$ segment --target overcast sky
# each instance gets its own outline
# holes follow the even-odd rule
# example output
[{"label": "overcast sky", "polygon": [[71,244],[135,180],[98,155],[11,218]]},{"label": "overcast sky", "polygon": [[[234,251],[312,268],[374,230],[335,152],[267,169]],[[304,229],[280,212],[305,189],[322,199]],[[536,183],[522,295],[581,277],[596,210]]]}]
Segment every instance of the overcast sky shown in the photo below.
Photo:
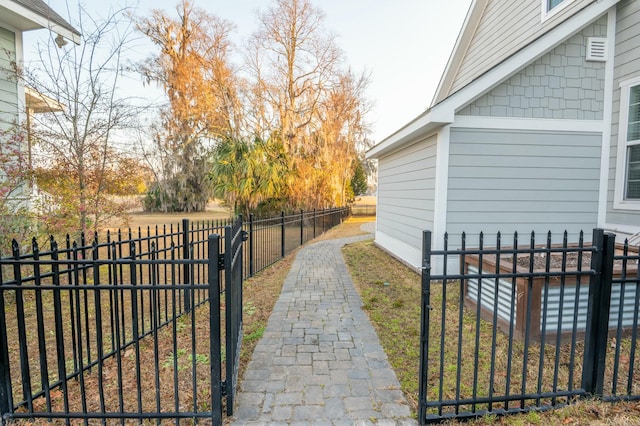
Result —
[{"label": "overcast sky", "polygon": [[[376,143],[397,130],[422,112],[429,106],[470,4],[471,0],[315,0],[310,0],[326,14],[326,28],[338,36],[338,44],[345,51],[347,62],[356,73],[367,71],[372,75],[368,95],[373,104],[373,108],[368,118],[373,130],[373,138]],[[256,13],[272,3],[268,0],[195,0],[196,5],[235,24],[234,40],[239,46],[256,28]],[[140,0],[137,8],[138,14],[148,15],[151,8],[165,9],[174,15],[177,1],[169,0]],[[85,0],[89,10],[105,14],[109,6],[113,7],[114,2],[107,0]],[[47,35],[41,30],[25,35],[25,59],[29,61],[30,47],[37,38]],[[66,0],[44,0],[64,17],[69,18]],[[142,58],[149,54],[149,46],[142,46],[131,53]],[[142,93],[157,97],[157,93],[147,87]],[[69,0],[69,7],[73,9],[74,0]],[[143,83],[132,81],[132,85]]]}]

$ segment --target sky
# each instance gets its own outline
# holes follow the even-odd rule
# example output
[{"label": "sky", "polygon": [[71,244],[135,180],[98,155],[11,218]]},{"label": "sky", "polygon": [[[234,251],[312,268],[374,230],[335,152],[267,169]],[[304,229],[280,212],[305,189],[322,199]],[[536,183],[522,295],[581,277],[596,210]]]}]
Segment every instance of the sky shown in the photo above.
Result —
[{"label": "sky", "polygon": [[[430,104],[472,0],[314,0],[310,1],[325,13],[325,28],[337,35],[338,45],[345,51],[346,63],[357,73],[366,72],[371,74],[368,98],[373,106],[367,118],[372,128],[372,139],[376,143],[395,132],[425,110]],[[266,9],[272,2],[268,0],[194,0],[196,5],[235,24],[233,40],[239,47],[257,28],[257,11]],[[163,9],[173,14],[178,0],[139,0],[136,14],[147,15],[152,8]],[[57,0],[44,0],[65,19],[69,17],[69,9],[73,15],[74,0]],[[47,37],[45,29],[25,34],[24,40],[26,61],[35,56],[29,49],[37,39]],[[89,10],[106,15],[110,7],[117,3],[109,1],[84,0]],[[163,94],[147,86],[143,88],[141,78],[138,82],[130,79],[131,90],[156,99]],[[131,52],[132,60],[145,58],[154,47],[140,42]]]}]

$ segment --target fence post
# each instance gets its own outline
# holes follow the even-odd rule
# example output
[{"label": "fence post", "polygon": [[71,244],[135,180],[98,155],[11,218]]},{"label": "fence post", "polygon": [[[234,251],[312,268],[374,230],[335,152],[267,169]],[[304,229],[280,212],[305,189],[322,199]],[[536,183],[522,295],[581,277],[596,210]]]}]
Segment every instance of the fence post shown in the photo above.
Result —
[{"label": "fence post", "polygon": [[249,275],[251,278],[254,274],[254,237],[253,233],[254,217],[253,213],[250,213],[249,218]]},{"label": "fence post", "polygon": [[212,424],[222,424],[222,387],[221,380],[222,376],[221,371],[221,329],[219,268],[220,236],[216,234],[210,234],[208,238],[208,296],[210,303],[209,323],[210,329],[210,351],[209,355],[210,363],[210,375]]},{"label": "fence post", "polygon": [[281,213],[281,257],[284,258],[285,254],[285,214],[283,210]]},{"label": "fence post", "polygon": [[[5,301],[5,291],[1,287],[1,281],[0,282],[0,342],[3,342],[0,346],[0,419],[3,419],[5,415],[12,412],[12,392],[9,365],[8,346],[4,342],[7,342],[7,332],[4,299]],[[2,278],[0,274],[0,281]]]},{"label": "fence post", "polygon": [[314,207],[313,212],[313,237],[315,240],[316,236],[316,210]]},{"label": "fence post", "polygon": [[[183,250],[182,257],[185,261],[190,259],[190,251],[189,247],[190,243],[189,230],[189,219],[185,218],[182,221],[182,232]],[[183,268],[183,284],[187,285],[191,284],[190,271],[190,267],[188,263],[189,262],[185,262]],[[188,288],[184,293],[184,312],[186,313],[190,312],[191,308],[191,294]]]},{"label": "fence post", "polygon": [[582,386],[586,392],[592,395],[601,396],[603,392],[605,363],[608,335],[608,326],[610,310],[612,282],[613,260],[615,249],[615,234],[605,232],[601,229],[594,229],[592,242],[597,251],[592,255],[591,268],[595,274],[590,278],[589,293],[585,337],[585,348],[583,366]]},{"label": "fence post", "polygon": [[304,243],[304,211],[305,210],[301,209],[300,224],[300,245],[303,245]]},{"label": "fence post", "polygon": [[421,285],[422,285],[421,308],[420,356],[419,365],[420,376],[418,410],[418,420],[419,424],[424,424],[426,413],[427,382],[428,374],[427,368],[428,364],[429,334],[430,308],[430,287],[431,265],[431,231],[423,231],[422,252],[422,258]]}]

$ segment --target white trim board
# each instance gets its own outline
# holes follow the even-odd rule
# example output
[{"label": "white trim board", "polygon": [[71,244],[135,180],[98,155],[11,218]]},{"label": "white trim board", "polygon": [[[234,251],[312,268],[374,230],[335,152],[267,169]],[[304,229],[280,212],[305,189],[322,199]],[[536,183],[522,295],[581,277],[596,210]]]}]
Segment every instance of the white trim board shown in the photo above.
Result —
[{"label": "white trim board", "polygon": [[[598,227],[604,227],[606,220],[610,165],[611,141],[612,114],[613,106],[613,87],[615,67],[615,49],[609,48],[607,52],[607,56],[605,66],[605,74],[603,106],[603,125],[601,156],[599,196],[598,204],[597,223]],[[607,42],[609,46],[615,46],[617,11],[617,7],[613,7],[608,11],[607,30]]]},{"label": "white trim board", "polygon": [[624,194],[625,189],[624,187],[626,179],[627,157],[626,151],[627,147],[627,129],[629,106],[629,93],[630,87],[640,85],[640,76],[639,76],[619,82],[620,93],[619,112],[618,135],[617,144],[615,177],[613,207],[614,209],[623,210],[640,210],[640,200],[624,200]]},{"label": "white trim board", "polygon": [[550,10],[548,8],[548,0],[541,0],[541,22],[543,23],[550,19],[568,6],[576,0],[565,0],[558,5],[554,8]]},{"label": "white trim board", "polygon": [[[489,0],[473,0],[468,11],[462,27],[439,82],[431,103],[432,106],[440,99],[443,92],[447,93],[450,91],[456,76],[459,71],[462,61],[466,54],[486,8],[489,3]],[[464,51],[461,47],[464,46]]]},{"label": "white trim board", "polygon": [[433,232],[434,238],[433,245],[435,249],[444,249],[443,236],[447,229],[448,193],[450,135],[451,126],[444,126],[437,135],[436,148],[436,167],[434,205]]},{"label": "white trim board", "polygon": [[[0,0],[0,6],[5,8],[36,25],[61,35],[74,43],[78,45],[81,43],[81,35],[76,33],[69,29],[62,26],[37,12],[30,9],[12,0]],[[48,6],[48,2],[44,3]]]},{"label": "white trim board", "polygon": [[585,120],[539,119],[516,118],[506,117],[471,116],[463,115],[457,115],[452,127],[456,128],[470,128],[489,129],[512,130],[536,130],[559,131],[582,132],[594,132],[599,133],[605,131],[605,122],[602,120]]},{"label": "white trim board", "polygon": [[[374,242],[397,259],[411,268],[416,271],[420,271],[422,266],[422,258],[421,247],[417,248],[396,239],[382,232],[378,231],[376,233]],[[422,238],[422,233],[420,237]]]}]

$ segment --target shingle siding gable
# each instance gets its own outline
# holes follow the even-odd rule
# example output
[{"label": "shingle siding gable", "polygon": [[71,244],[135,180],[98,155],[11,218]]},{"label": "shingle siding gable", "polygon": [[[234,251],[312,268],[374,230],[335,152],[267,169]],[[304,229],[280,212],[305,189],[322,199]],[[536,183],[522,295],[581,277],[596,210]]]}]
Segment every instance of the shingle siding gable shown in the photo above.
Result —
[{"label": "shingle siding gable", "polygon": [[531,64],[492,90],[458,112],[459,115],[493,116],[529,118],[597,120],[602,119],[604,96],[604,86],[605,64],[601,62],[586,61],[587,37],[607,37],[606,18],[605,16],[548,53],[539,58]]},{"label": "shingle siding gable", "polygon": [[457,69],[450,69],[455,75],[450,89],[441,93],[436,102],[441,100],[461,89],[478,77],[523,48],[596,0],[575,0],[553,17],[542,21],[541,0],[494,0],[489,2],[483,14],[475,32]]}]

